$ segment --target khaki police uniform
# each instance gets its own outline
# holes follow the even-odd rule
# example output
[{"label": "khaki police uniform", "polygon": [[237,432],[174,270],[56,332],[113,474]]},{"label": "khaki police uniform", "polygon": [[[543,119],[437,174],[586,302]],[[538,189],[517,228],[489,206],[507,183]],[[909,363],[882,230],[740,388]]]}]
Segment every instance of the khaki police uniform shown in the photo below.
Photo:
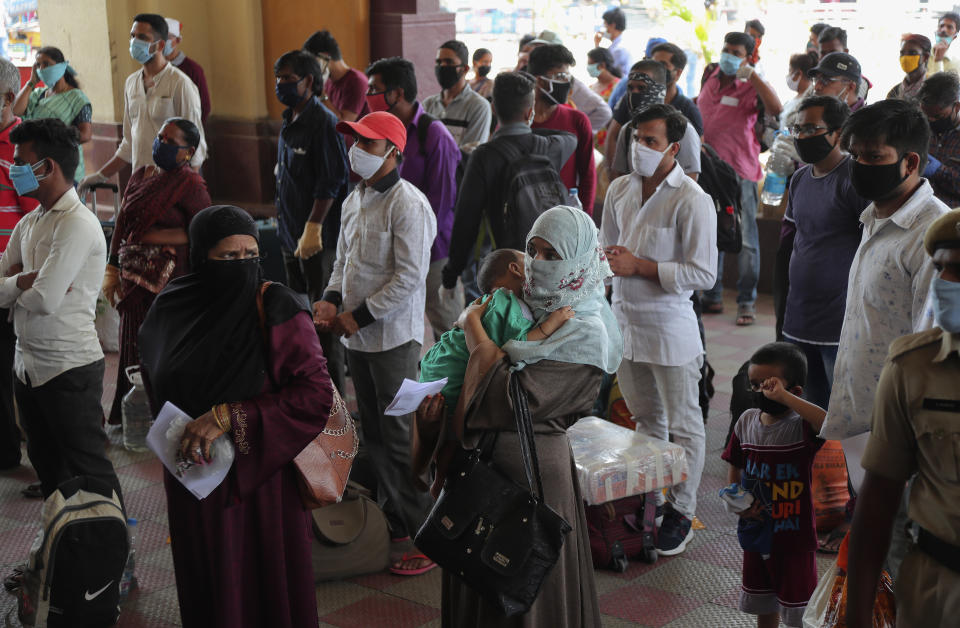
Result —
[{"label": "khaki police uniform", "polygon": [[[878,385],[872,429],[862,463],[865,469],[882,477],[905,482],[915,475],[910,495],[908,512],[910,519],[946,543],[960,547],[960,335],[935,329],[902,337],[893,342]],[[896,585],[898,627],[952,626],[960,624],[960,574],[914,546],[902,563]]]}]

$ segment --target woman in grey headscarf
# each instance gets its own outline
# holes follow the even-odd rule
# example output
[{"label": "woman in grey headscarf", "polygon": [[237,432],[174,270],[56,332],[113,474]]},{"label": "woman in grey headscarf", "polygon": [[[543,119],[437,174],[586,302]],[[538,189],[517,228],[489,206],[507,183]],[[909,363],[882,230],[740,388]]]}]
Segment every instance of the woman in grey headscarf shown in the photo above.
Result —
[{"label": "woman in grey headscarf", "polygon": [[[550,209],[536,220],[526,240],[524,298],[538,322],[558,308],[571,305],[576,315],[545,341],[508,343],[501,349],[490,340],[479,321],[485,307],[480,303],[471,304],[460,318],[471,353],[460,401],[449,428],[466,448],[475,447],[484,431],[515,432],[515,420],[508,393],[510,379],[516,377],[527,391],[546,503],[574,527],[565,539],[559,559],[545,580],[537,599],[527,614],[506,618],[453,574],[444,572],[442,608],[443,626],[512,626],[565,628],[601,626],[583,502],[565,429],[590,412],[604,373],[615,373],[622,356],[623,340],[612,312],[604,297],[603,280],[613,274],[598,243],[596,226],[582,210],[562,206]],[[491,459],[498,470],[524,486],[525,480],[518,439],[512,433],[498,438]],[[450,446],[438,456],[439,477],[434,491],[442,482],[451,450]],[[437,398],[424,404],[419,414],[438,413],[443,399]]]}]

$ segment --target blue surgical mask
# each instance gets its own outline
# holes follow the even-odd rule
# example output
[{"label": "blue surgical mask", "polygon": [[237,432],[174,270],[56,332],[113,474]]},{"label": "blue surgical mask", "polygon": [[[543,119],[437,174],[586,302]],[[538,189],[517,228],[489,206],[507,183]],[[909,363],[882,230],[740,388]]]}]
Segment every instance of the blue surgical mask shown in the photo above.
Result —
[{"label": "blue surgical mask", "polygon": [[600,70],[597,63],[587,64],[586,68],[588,73],[590,77],[597,78],[600,74]]},{"label": "blue surgical mask", "polygon": [[62,78],[68,67],[68,62],[62,62],[45,68],[37,68],[37,74],[41,81],[47,86],[51,88]]},{"label": "blue surgical mask", "polygon": [[960,283],[945,280],[939,277],[935,277],[931,285],[935,318],[938,325],[945,331],[952,333],[960,333]]},{"label": "blue surgical mask", "polygon": [[171,39],[167,39],[165,43],[163,55],[169,57],[174,51]]},{"label": "blue surgical mask", "polygon": [[948,44],[948,45],[952,43],[953,38],[946,36],[941,36],[937,35],[936,37],[935,35],[935,43],[944,43]]},{"label": "blue surgical mask", "polygon": [[742,62],[741,58],[726,52],[722,52],[719,62],[719,66],[722,73],[726,75],[735,75]]},{"label": "blue surgical mask", "polygon": [[170,171],[176,169],[180,164],[177,160],[177,155],[180,149],[192,148],[189,146],[181,146],[162,142],[159,137],[154,139],[152,150],[152,156],[155,164],[165,171]]},{"label": "blue surgical mask", "polygon": [[33,165],[20,165],[14,164],[9,167],[9,175],[18,196],[23,196],[35,191],[39,188],[39,181],[47,177],[46,175],[36,176],[35,171],[41,167],[45,160],[41,160]]},{"label": "blue surgical mask", "polygon": [[132,38],[130,41],[129,49],[131,57],[139,63],[144,64],[148,63],[155,55],[149,51],[152,45],[152,42],[146,42],[136,38]]}]

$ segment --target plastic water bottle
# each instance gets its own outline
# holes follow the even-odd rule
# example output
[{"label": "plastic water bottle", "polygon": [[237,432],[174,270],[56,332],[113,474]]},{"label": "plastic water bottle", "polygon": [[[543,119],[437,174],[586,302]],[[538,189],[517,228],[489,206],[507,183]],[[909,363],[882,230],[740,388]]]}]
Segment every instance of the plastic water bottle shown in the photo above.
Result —
[{"label": "plastic water bottle", "polygon": [[[766,165],[762,196],[762,203],[769,205],[778,206],[781,202],[785,192],[787,180],[794,168],[793,164],[789,156],[780,151],[771,151]],[[782,131],[776,134],[781,135]]]},{"label": "plastic water bottle", "polygon": [[568,206],[576,208],[583,210],[583,207],[578,195],[578,188],[570,188],[568,191]]},{"label": "plastic water bottle", "polygon": [[123,398],[122,408],[123,444],[127,450],[139,452],[147,451],[146,438],[152,423],[152,415],[148,399],[138,365],[128,367],[125,371],[128,378],[133,386]]},{"label": "plastic water bottle", "polygon": [[129,543],[129,552],[120,583],[120,602],[126,600],[132,590],[136,589],[138,585],[135,574],[135,545],[138,521],[134,518],[127,519]]}]

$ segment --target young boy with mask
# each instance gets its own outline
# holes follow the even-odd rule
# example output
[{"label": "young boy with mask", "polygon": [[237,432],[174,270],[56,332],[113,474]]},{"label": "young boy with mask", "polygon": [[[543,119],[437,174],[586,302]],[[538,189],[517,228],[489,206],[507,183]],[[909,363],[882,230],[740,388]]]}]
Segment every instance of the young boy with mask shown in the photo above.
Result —
[{"label": "young boy with mask", "polygon": [[753,505],[739,513],[738,536],[744,551],[742,585],[739,607],[741,611],[756,615],[758,628],[775,628],[782,621],[789,626],[801,626],[804,609],[817,584],[815,515],[811,487],[812,461],[824,442],[816,436],[826,415],[823,409],[801,398],[806,377],[806,359],[798,347],[790,343],[778,342],[764,345],[751,356],[748,376],[756,407],[744,412],[738,421],[722,458],[730,464],[728,480],[740,485],[754,496]]},{"label": "young boy with mask", "polygon": [[805,398],[823,407],[828,405],[846,300],[847,276],[861,237],[860,215],[870,202],[858,195],[851,182],[852,159],[840,149],[841,128],[849,116],[849,110],[845,104],[831,96],[812,96],[803,100],[799,106],[795,124],[790,130],[797,153],[806,165],[798,170],[791,179],[788,202],[784,218],[785,232],[793,232],[793,250],[789,263],[789,288],[786,299],[783,332],[785,338],[801,347],[809,363]]}]

